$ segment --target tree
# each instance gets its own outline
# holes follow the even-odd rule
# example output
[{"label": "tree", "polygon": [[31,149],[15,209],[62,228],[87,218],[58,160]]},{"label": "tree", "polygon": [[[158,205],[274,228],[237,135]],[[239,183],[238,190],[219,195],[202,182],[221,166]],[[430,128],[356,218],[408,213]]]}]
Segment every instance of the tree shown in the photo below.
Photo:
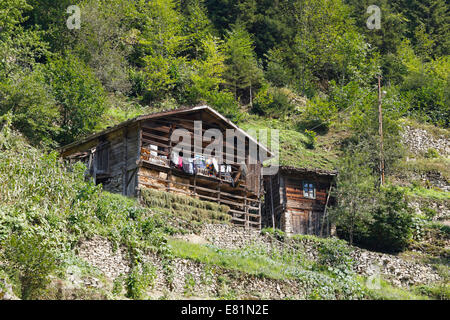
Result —
[{"label": "tree", "polygon": [[211,23],[208,17],[206,8],[203,0],[184,0],[182,3],[182,11],[184,18],[183,34],[187,35],[186,42],[187,40],[185,55],[192,59],[196,59],[200,58],[204,40],[214,34],[214,31]]},{"label": "tree", "polygon": [[219,39],[209,36],[207,38],[202,40],[201,43],[202,47],[200,49],[201,55],[200,59],[192,61],[192,68],[188,76],[190,81],[186,89],[188,97],[188,103],[195,104],[202,100],[207,100],[211,92],[218,92],[220,88],[220,85],[224,83],[224,79],[222,77],[225,71],[225,56],[221,49],[221,42]]},{"label": "tree", "polygon": [[187,38],[183,33],[183,18],[176,8],[173,0],[156,0],[147,3],[145,11],[146,17],[145,23],[140,41],[140,44],[144,55],[142,59],[146,78],[146,84],[149,100],[161,100],[165,98],[171,90],[175,88],[178,78],[179,70],[185,60],[186,59],[179,54],[185,50]]},{"label": "tree", "polygon": [[54,140],[59,133],[59,128],[57,124],[59,120],[59,111],[55,101],[48,87],[45,83],[44,76],[41,68],[37,68],[32,72],[23,74],[15,74],[11,76],[5,81],[0,84],[0,115],[8,113],[12,114],[12,124],[15,129],[21,132],[34,144],[54,146],[55,142]]},{"label": "tree", "polygon": [[0,30],[3,32],[10,32],[20,23],[25,21],[27,19],[24,15],[25,12],[31,10],[32,8],[27,2],[26,0],[3,0],[0,4]]},{"label": "tree", "polygon": [[430,122],[444,127],[448,127],[450,123],[450,59],[448,56],[431,60],[425,63],[422,58],[417,56],[408,41],[405,41],[399,51],[399,59],[402,65],[406,70],[403,80],[399,87],[400,93],[405,97],[408,102],[410,114],[422,120]]},{"label": "tree", "polygon": [[91,132],[95,127],[105,109],[103,88],[98,80],[88,66],[74,56],[69,54],[68,56],[51,60],[46,67],[45,74],[46,83],[49,83],[51,92],[60,108],[60,114],[58,123],[61,129],[60,133],[56,139],[59,144],[67,144],[84,135]]},{"label": "tree", "polygon": [[17,72],[30,71],[38,59],[42,59],[48,54],[47,45],[42,39],[43,32],[24,29],[21,24],[27,20],[25,13],[33,8],[23,0],[7,0],[0,2],[0,82]]},{"label": "tree", "polygon": [[[345,1],[351,9],[351,16],[355,21],[355,25],[360,34],[364,35],[366,38],[368,43],[377,50],[380,54],[385,55],[391,53],[396,53],[397,49],[405,35],[407,28],[407,20],[402,12],[398,10],[395,1],[383,0],[371,1],[373,0],[347,0]],[[372,13],[368,13],[367,8],[371,5],[377,5],[381,11],[381,29],[371,29],[367,28],[366,21]]]},{"label": "tree", "polygon": [[405,192],[394,186],[390,186],[380,189],[379,198],[374,209],[373,216],[374,221],[370,228],[370,246],[377,250],[392,252],[398,252],[403,250],[407,245],[412,236],[412,213],[405,198]]},{"label": "tree", "polygon": [[131,89],[131,84],[129,74],[130,65],[129,60],[133,50],[133,46],[137,43],[136,35],[137,31],[134,26],[137,14],[137,9],[135,6],[135,1],[127,0],[86,0],[81,4],[82,16],[82,28],[79,32],[75,32],[68,43],[67,47],[91,68],[106,90],[113,93],[118,93],[127,94]]},{"label": "tree", "polygon": [[410,40],[411,38],[413,46],[420,45],[420,34],[417,33],[418,28],[424,28],[427,35],[433,43],[432,58],[448,55],[450,48],[450,31],[449,27],[450,17],[448,13],[449,7],[446,0],[396,0],[396,9],[404,14],[403,15],[407,18],[407,36]]},{"label": "tree", "polygon": [[368,227],[371,222],[371,211],[374,204],[375,180],[372,170],[364,164],[364,158],[360,157],[356,154],[347,154],[341,161],[338,169],[339,173],[336,182],[336,189],[333,194],[337,200],[336,206],[330,210],[331,220],[335,223],[337,228],[344,237],[348,237],[348,240],[351,246],[356,238],[360,238],[366,236],[368,232]]},{"label": "tree", "polygon": [[242,25],[238,24],[233,26],[231,30],[227,32],[225,43],[225,52],[227,55],[226,65],[227,63],[227,71],[224,76],[231,87],[235,95],[236,101],[240,95],[238,90],[248,90],[249,104],[252,105],[253,95],[252,89],[262,81],[262,71],[259,66],[253,48],[253,41],[250,34],[245,29]]}]

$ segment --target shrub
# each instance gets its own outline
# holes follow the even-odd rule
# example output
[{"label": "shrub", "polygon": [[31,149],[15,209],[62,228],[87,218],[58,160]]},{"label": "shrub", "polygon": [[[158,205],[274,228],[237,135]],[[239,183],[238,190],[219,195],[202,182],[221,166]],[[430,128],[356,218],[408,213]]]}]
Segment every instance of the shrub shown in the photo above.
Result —
[{"label": "shrub", "polygon": [[189,296],[188,297],[193,295],[196,284],[195,278],[194,278],[192,274],[187,274],[185,277],[184,292],[185,296]]},{"label": "shrub", "polygon": [[321,242],[318,248],[318,261],[317,261],[320,266],[328,268],[328,270],[334,272],[334,273],[339,272],[349,273],[352,267],[353,261],[350,256],[351,250],[345,241],[340,240],[336,239],[329,239],[326,241]]},{"label": "shrub", "polygon": [[307,106],[305,111],[304,118],[309,123],[311,127],[313,126],[319,128],[323,130],[327,130],[330,124],[331,119],[336,116],[338,111],[336,106],[334,103],[322,98],[316,96],[306,104]]},{"label": "shrub", "polygon": [[286,239],[286,235],[283,231],[279,229],[269,228],[265,228],[261,230],[261,234],[264,235],[269,235],[280,241],[284,242]]},{"label": "shrub", "polygon": [[316,144],[317,140],[316,132],[315,132],[311,130],[307,130],[306,128],[305,133],[305,135],[308,139],[305,145],[308,149],[314,149]]},{"label": "shrub", "polygon": [[439,156],[440,156],[438,151],[437,150],[433,148],[430,148],[426,151],[425,156],[426,158],[431,159],[435,158],[439,158]]},{"label": "shrub", "polygon": [[208,93],[205,99],[212,107],[234,122],[239,122],[243,116],[239,108],[239,106],[234,97],[232,93],[228,91],[212,91]]},{"label": "shrub", "polygon": [[373,217],[374,221],[370,228],[370,246],[377,250],[391,252],[395,252],[402,251],[408,244],[412,236],[412,227],[413,225],[412,216],[406,200],[404,191],[393,186],[381,189],[380,198],[374,210]]},{"label": "shrub", "polygon": [[141,264],[143,265],[137,264],[139,265],[134,266],[128,276],[126,280],[127,297],[134,299],[141,299],[143,296],[146,288],[153,285],[156,278],[156,270],[154,267],[147,264]]},{"label": "shrub", "polygon": [[415,291],[419,293],[420,294],[426,295],[432,298],[440,300],[450,300],[450,285],[447,283],[439,283],[441,284],[433,285],[422,285],[415,288]]},{"label": "shrub", "polygon": [[257,95],[254,100],[253,111],[261,115],[266,115],[271,117],[278,118],[288,115],[296,111],[296,107],[293,101],[293,93],[289,89],[285,88],[271,88],[263,88]]},{"label": "shrub", "polygon": [[21,299],[32,299],[37,297],[39,293],[43,290],[50,281],[49,276],[57,267],[55,254],[51,248],[50,244],[41,236],[37,235],[21,235],[23,236],[12,235],[3,242],[4,253],[3,253],[7,268],[12,277],[18,279],[20,284],[21,294]]}]

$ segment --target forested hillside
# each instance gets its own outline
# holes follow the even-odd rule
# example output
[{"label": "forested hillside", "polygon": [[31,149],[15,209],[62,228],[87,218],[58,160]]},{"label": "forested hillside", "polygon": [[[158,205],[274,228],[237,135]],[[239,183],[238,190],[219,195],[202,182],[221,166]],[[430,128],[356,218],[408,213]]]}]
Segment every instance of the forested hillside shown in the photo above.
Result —
[{"label": "forested hillside", "polygon": [[[0,191],[0,241],[14,246],[21,242],[10,235],[24,229],[32,241],[39,242],[43,236],[53,245],[71,249],[79,237],[100,234],[140,250],[150,242],[166,255],[166,236],[178,231],[164,229],[158,217],[147,221],[145,213],[135,216],[135,204],[101,194],[100,187],[82,183],[81,168],[62,169],[54,152],[57,148],[137,115],[185,106],[208,104],[246,130],[264,128],[280,130],[280,160],[283,165],[313,168],[338,169],[337,188],[333,191],[337,201],[330,213],[336,225],[339,237],[371,250],[396,253],[413,248],[424,254],[423,259],[435,262],[448,280],[448,223],[450,164],[448,149],[427,146],[417,151],[408,147],[404,132],[427,132],[432,140],[448,142],[450,121],[450,18],[448,1],[444,0],[177,0],[23,0],[1,0],[0,5],[0,144],[0,182],[11,173],[20,177],[27,194],[17,195],[18,186],[10,181]],[[380,150],[377,77],[381,75],[384,140],[383,155]],[[63,185],[40,180],[43,173],[33,166],[33,157],[39,158],[38,164],[50,163],[45,174],[57,174]],[[375,4],[381,9],[381,29],[369,29],[366,23],[371,15],[366,9]],[[380,157],[383,157],[387,184],[380,186]],[[26,168],[11,167],[14,161],[25,161]],[[117,204],[117,208],[108,208],[107,201]],[[126,228],[134,230],[127,239]],[[412,213],[411,202],[419,209]],[[50,229],[55,239],[45,235]],[[120,223],[120,235],[114,225]],[[115,209],[121,216],[112,217]],[[443,291],[448,295],[448,283]],[[127,223],[126,217],[135,217]]]},{"label": "forested hillside", "polygon": [[88,0],[77,2],[80,9],[80,28],[69,29],[71,14],[66,12],[72,1],[20,0],[5,0],[0,4],[1,52],[0,84],[0,113],[13,112],[13,125],[35,143],[53,147],[70,142],[88,133],[143,112],[205,102],[237,122],[252,116],[294,120],[295,129],[303,133],[305,129],[317,131],[324,130],[336,120],[345,118],[347,124],[362,131],[360,124],[368,117],[376,96],[376,75],[381,73],[387,94],[385,105],[387,119],[408,115],[445,127],[449,125],[448,81],[449,67],[449,15],[446,0],[408,1],[375,1],[382,13],[381,30],[366,28],[368,1],[332,0],[308,1],[201,0],[169,1]]}]

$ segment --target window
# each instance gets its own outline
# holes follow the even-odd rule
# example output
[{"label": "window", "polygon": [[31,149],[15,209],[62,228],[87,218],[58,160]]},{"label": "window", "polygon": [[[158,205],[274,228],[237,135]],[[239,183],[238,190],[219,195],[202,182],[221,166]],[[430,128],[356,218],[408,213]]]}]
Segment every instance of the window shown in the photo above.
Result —
[{"label": "window", "polygon": [[107,174],[109,170],[109,143],[105,142],[100,144],[97,148],[96,153],[96,166],[97,174]]},{"label": "window", "polygon": [[315,199],[316,195],[315,186],[313,183],[307,182],[303,182],[303,194],[305,198]]}]

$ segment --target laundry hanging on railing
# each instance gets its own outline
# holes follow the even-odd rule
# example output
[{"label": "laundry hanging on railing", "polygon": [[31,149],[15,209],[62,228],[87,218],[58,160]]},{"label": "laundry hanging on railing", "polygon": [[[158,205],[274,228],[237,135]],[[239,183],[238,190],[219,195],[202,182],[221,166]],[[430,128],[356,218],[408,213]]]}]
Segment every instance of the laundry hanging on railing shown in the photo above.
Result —
[{"label": "laundry hanging on railing", "polygon": [[153,150],[151,151],[150,151],[150,155],[155,156],[155,157],[158,156],[158,151],[157,153],[158,147],[155,145],[150,145],[150,150]]},{"label": "laundry hanging on railing", "polygon": [[[172,152],[170,158],[174,166],[180,169],[189,174],[197,174],[211,176],[215,177],[219,177],[230,183],[234,186],[235,182],[232,176],[232,169],[231,165],[225,164],[219,164],[218,159],[213,157],[209,158],[206,158],[202,155],[195,154],[193,158],[184,158],[180,156],[177,152]],[[247,171],[246,167],[244,168],[240,167],[240,171]]]},{"label": "laundry hanging on railing", "polygon": [[190,158],[186,160],[188,161],[184,161],[182,168],[183,168],[183,171],[189,174],[194,174],[196,173],[194,163],[194,159]]}]

